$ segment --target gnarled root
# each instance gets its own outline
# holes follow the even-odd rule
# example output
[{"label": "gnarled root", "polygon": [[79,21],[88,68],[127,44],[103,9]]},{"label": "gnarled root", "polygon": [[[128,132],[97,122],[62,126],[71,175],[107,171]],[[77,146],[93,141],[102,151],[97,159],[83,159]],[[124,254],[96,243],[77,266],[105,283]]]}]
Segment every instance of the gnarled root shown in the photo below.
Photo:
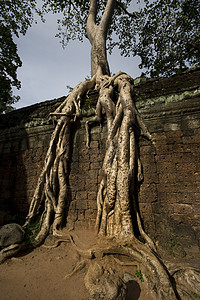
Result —
[{"label": "gnarled root", "polygon": [[99,299],[120,300],[125,300],[126,298],[126,286],[125,284],[119,276],[113,272],[111,268],[108,270],[104,269],[104,267],[99,263],[95,261],[91,263],[89,267],[86,275],[84,280],[87,290],[88,290],[91,297],[90,299]]},{"label": "gnarled root", "polygon": [[38,181],[35,191],[24,226],[25,229],[37,214],[38,214],[43,203],[44,209],[41,219],[41,224],[40,229],[35,239],[34,244],[35,247],[41,245],[44,241],[49,232],[52,222],[53,235],[57,235],[58,230],[61,228],[65,209],[67,205],[68,182],[72,134],[71,126],[81,114],[80,108],[81,100],[88,90],[93,89],[96,82],[96,76],[93,76],[91,80],[82,82],[74,88],[72,92],[60,106],[51,115],[58,118],[58,122],[52,135],[46,157],[44,166]]},{"label": "gnarled root", "polygon": [[72,276],[81,270],[86,266],[86,260],[81,260],[78,264],[77,263],[75,267],[72,271],[72,272],[66,275],[65,275],[64,279],[70,278]]},{"label": "gnarled root", "polygon": [[16,255],[21,252],[21,251],[25,249],[25,245],[23,244],[14,244],[9,246],[5,248],[3,248],[0,252],[0,264],[1,264],[6,260],[9,258],[10,258]]},{"label": "gnarled root", "polygon": [[[176,291],[175,291],[169,274],[166,268],[155,254],[145,245],[135,239],[132,243],[124,244],[120,242],[108,240],[106,244],[99,244],[87,250],[83,250],[76,246],[76,245],[71,238],[72,245],[79,255],[92,260],[85,278],[85,285],[92,297],[97,297],[98,295],[102,295],[103,299],[124,299],[126,289],[124,285],[122,277],[120,277],[116,268],[116,263],[122,266],[130,267],[139,265],[149,290],[154,291],[156,299],[177,299]],[[118,257],[122,256],[127,258],[126,263],[122,262],[114,256]],[[75,269],[79,269],[79,263]],[[82,260],[85,266],[86,261]],[[104,261],[107,256],[107,262]],[[73,275],[73,271],[71,275]]]},{"label": "gnarled root", "polygon": [[41,246],[45,248],[52,249],[57,248],[61,243],[65,242],[69,242],[69,239],[60,239],[56,241],[54,245],[43,245]]},{"label": "gnarled root", "polygon": [[175,278],[176,286],[177,290],[182,300],[194,299],[195,296],[195,298],[200,297],[200,270],[188,267],[186,268],[180,268],[176,270],[176,271],[172,273],[174,280]]}]

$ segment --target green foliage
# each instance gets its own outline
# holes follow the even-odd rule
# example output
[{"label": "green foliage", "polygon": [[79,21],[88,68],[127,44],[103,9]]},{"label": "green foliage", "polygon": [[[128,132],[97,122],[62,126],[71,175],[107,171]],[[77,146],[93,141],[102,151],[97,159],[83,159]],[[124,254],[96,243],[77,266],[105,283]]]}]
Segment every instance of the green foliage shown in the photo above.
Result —
[{"label": "green foliage", "polygon": [[69,93],[71,93],[73,89],[71,86],[67,85],[66,88],[68,89]]},{"label": "green foliage", "polygon": [[33,9],[35,9],[37,0],[26,0],[22,1],[6,0],[0,0],[0,22],[6,26],[13,33],[18,37],[19,33],[24,34],[25,34],[27,30],[31,25],[33,21]]},{"label": "green foliage", "polygon": [[138,36],[138,40],[134,47],[135,54],[139,55],[141,59],[140,68],[148,68],[148,72],[153,77],[161,75],[169,76],[185,69],[189,66],[200,64],[200,0],[167,0],[149,1],[145,0],[146,4],[144,8],[141,11],[141,17],[139,21],[137,30]]},{"label": "green foliage", "polygon": [[33,9],[35,8],[36,0],[17,1],[7,0],[0,0],[0,113],[7,112],[12,109],[12,104],[19,100],[19,97],[13,96],[12,91],[12,87],[20,88],[20,83],[17,77],[17,70],[22,64],[17,52],[17,47],[13,40],[13,35],[19,38],[19,34],[25,34],[29,26],[31,26],[33,19]]},{"label": "green foliage", "polygon": [[26,229],[25,227],[25,232],[24,241],[26,244],[30,246],[34,244],[35,238],[39,232],[40,228],[40,217],[41,216],[37,217],[35,221],[33,221],[27,225]]},{"label": "green foliage", "polygon": [[[139,0],[135,1],[131,0],[116,0],[116,4],[114,12],[107,35],[107,48],[111,54],[114,47],[118,47],[123,56],[138,55],[141,59],[140,68],[147,68],[146,73],[154,77],[166,75],[168,76],[183,70],[187,67],[194,65],[200,64],[200,0]],[[21,62],[17,52],[16,44],[13,42],[12,35],[19,37],[20,34],[25,34],[27,30],[32,24],[35,10],[43,19],[44,14],[50,11],[54,13],[62,13],[63,18],[58,20],[58,37],[60,37],[64,47],[71,40],[77,39],[81,41],[86,37],[86,22],[89,10],[89,0],[75,0],[71,1],[55,0],[43,0],[43,10],[36,10],[36,0],[15,1],[11,0],[0,0],[0,72],[1,79],[0,92],[1,96],[0,101],[0,113],[4,112],[11,109],[11,105],[19,99],[12,95],[12,85],[20,89],[20,83],[17,79],[17,68],[21,66]],[[97,25],[99,23],[107,2],[107,1],[98,1]]]},{"label": "green foliage", "polygon": [[[150,74],[153,78],[162,75],[168,76],[183,70],[189,66],[200,64],[200,0],[140,0],[136,1],[130,0],[116,0],[116,5],[108,33],[107,38],[107,48],[111,54],[114,47],[118,47],[122,56],[138,55],[141,59],[140,68],[146,68],[146,74]],[[58,20],[58,27],[59,31],[58,35],[62,40],[63,46],[67,45],[70,40],[79,39],[81,42],[86,35],[86,24],[89,8],[89,0],[79,1],[81,0],[68,1],[58,0],[46,0],[44,11],[63,12],[63,19]],[[97,20],[97,24],[101,17],[107,1],[99,1]]]},{"label": "green foliage", "polygon": [[192,292],[192,295],[196,298],[200,299],[200,295],[194,292]]},{"label": "green foliage", "polygon": [[136,270],[135,274],[138,279],[142,282],[144,282],[143,276],[141,270]]},{"label": "green foliage", "polygon": [[176,247],[180,245],[178,242],[173,239],[170,239],[169,243],[171,247]]},{"label": "green foliage", "polygon": [[109,46],[111,51],[114,46],[118,46],[123,56],[137,55],[142,59],[139,67],[147,69],[146,74],[150,74],[152,77],[163,76],[169,76],[179,72],[190,66],[200,64],[200,0],[145,0],[143,1],[138,1],[138,5],[133,5],[133,0],[129,10],[134,13],[125,13],[119,18],[121,28],[116,27],[116,32],[118,36],[118,41],[111,41]]},{"label": "green foliage", "polygon": [[93,100],[89,98],[86,98],[85,101],[86,106],[90,108],[90,107],[93,102]]},{"label": "green foliage", "polygon": [[96,97],[92,97],[90,98],[85,98],[83,102],[82,110],[87,111],[87,110],[92,108],[96,108],[96,105],[97,101]]},{"label": "green foliage", "polygon": [[12,85],[20,89],[20,83],[17,79],[17,68],[22,65],[21,61],[17,53],[17,49],[16,45],[13,41],[12,35],[10,30],[1,23],[0,24],[0,47],[1,51],[0,60],[0,113],[7,112],[12,109],[12,104],[16,102],[19,98],[12,96]]},{"label": "green foliage", "polygon": [[[76,0],[71,1],[55,0],[44,0],[43,14],[47,13],[50,11],[54,13],[63,13],[63,18],[58,20],[58,32],[57,37],[61,38],[62,44],[64,48],[68,44],[70,40],[74,40],[77,39],[81,41],[86,37],[86,23],[88,15],[89,9],[89,0],[82,0],[84,1]],[[125,19],[126,14],[126,10],[130,4],[131,4],[132,0],[125,0],[123,1],[116,1],[116,7],[108,33],[107,37],[108,43],[108,49],[111,51],[115,45],[115,42],[113,42],[113,34],[117,33],[117,35],[124,35],[124,27],[126,24],[126,31],[130,32],[134,31],[133,24],[134,26],[135,21]],[[100,21],[107,2],[108,1],[98,1],[97,25]],[[134,37],[134,34],[131,36]]]},{"label": "green foliage", "polygon": [[176,240],[175,241],[172,237],[169,242],[171,249],[171,254],[174,256],[178,255],[177,254],[177,249],[178,251],[179,253],[181,249],[180,247],[179,249],[180,244],[180,242],[179,244]]}]

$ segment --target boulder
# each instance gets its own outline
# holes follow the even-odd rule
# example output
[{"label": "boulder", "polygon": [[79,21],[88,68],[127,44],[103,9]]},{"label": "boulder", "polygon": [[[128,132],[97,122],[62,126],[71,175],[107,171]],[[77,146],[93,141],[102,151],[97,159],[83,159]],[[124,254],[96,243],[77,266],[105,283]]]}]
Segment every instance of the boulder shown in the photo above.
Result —
[{"label": "boulder", "polygon": [[0,227],[0,247],[7,247],[14,244],[21,244],[24,238],[24,231],[22,227],[19,224],[13,223],[9,224],[7,224],[3,226]]}]

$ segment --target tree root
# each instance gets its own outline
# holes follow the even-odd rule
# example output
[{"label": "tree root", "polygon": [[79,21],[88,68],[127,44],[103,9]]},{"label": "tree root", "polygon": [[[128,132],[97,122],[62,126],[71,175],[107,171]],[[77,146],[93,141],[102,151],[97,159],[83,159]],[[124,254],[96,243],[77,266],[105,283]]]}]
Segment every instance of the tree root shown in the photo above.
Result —
[{"label": "tree root", "polygon": [[67,239],[69,240],[60,239],[56,241],[54,245],[47,245],[43,244],[42,247],[50,249],[57,248],[61,243],[65,242],[69,242],[71,240]]},{"label": "tree root", "polygon": [[[192,299],[193,295],[198,295],[200,284],[200,270],[193,268],[177,268],[170,275],[166,268],[154,252],[149,249],[148,245],[143,244],[135,239],[130,244],[130,242],[122,244],[121,242],[113,241],[108,240],[106,244],[99,243],[91,248],[86,250],[81,249],[71,240],[74,248],[78,254],[88,258],[87,260],[81,260],[70,274],[67,274],[65,278],[68,278],[72,276],[88,264],[89,264],[88,270],[84,279],[85,285],[89,292],[91,297],[90,299],[119,299],[121,300],[126,299],[126,288],[123,276],[119,276],[119,271],[116,266],[116,264],[120,266],[120,268],[134,267],[138,268],[139,265],[143,276],[143,277],[149,289],[154,295],[156,299]],[[117,258],[116,255],[126,257],[126,262],[122,261]],[[107,259],[105,263],[105,258]],[[112,262],[113,259],[114,265]]]},{"label": "tree root", "polygon": [[26,248],[25,244],[14,244],[9,246],[5,248],[3,248],[0,252],[0,264],[1,264],[9,258],[10,258],[16,255]]},{"label": "tree root", "polygon": [[[111,268],[109,271],[111,261],[113,257],[116,266],[116,262],[122,266],[142,266],[142,270],[145,275],[146,282],[150,290],[154,290],[155,294],[158,299],[177,299],[170,277],[164,266],[153,252],[148,247],[135,239],[131,242],[123,244],[120,242],[108,240],[106,244],[102,244],[100,243],[89,249],[85,250],[81,249],[76,245],[71,236],[71,241],[74,248],[80,256],[85,257],[91,261],[88,271],[85,278],[85,284],[90,293],[91,297],[96,297],[101,294],[102,299],[126,299],[124,298],[118,298],[116,291],[120,291],[120,297],[125,294],[125,290],[123,281],[121,277],[117,275],[117,271]],[[85,259],[80,262],[70,274],[68,274],[66,278],[68,278],[78,271],[81,268],[87,264]],[[128,258],[130,261],[123,263],[115,257],[117,255],[122,255]],[[100,277],[108,271],[112,275],[109,280],[104,278],[100,283]],[[106,267],[102,264],[106,256],[109,260]],[[116,282],[111,286],[110,287],[111,282]]]},{"label": "tree root", "polygon": [[177,288],[177,290],[182,300],[193,299],[196,295],[196,298],[200,298],[200,270],[198,269],[187,267],[185,268],[180,268],[178,269],[172,273],[173,277],[175,280]]},{"label": "tree root", "polygon": [[126,294],[126,288],[125,284],[119,276],[113,272],[111,268],[107,270],[103,267],[101,263],[97,262],[92,263],[94,264],[91,263],[89,267],[84,280],[85,284],[86,287],[89,292],[91,297],[90,299],[98,299],[121,300],[125,300]]},{"label": "tree root", "polygon": [[75,267],[72,271],[72,272],[66,275],[65,275],[64,279],[67,279],[71,277],[75,274],[83,269],[86,265],[86,260],[81,260],[78,264],[77,263]]},{"label": "tree root", "polygon": [[133,266],[137,267],[139,265],[137,263],[133,262],[123,262],[118,259],[117,258],[113,256],[114,261],[121,266]]},{"label": "tree root", "polygon": [[[156,248],[153,242],[143,229],[138,207],[135,202],[137,187],[143,179],[142,168],[137,143],[137,137],[141,134],[154,143],[151,135],[144,123],[135,106],[132,85],[132,78],[124,73],[120,72],[110,78],[99,71],[89,81],[85,81],[76,86],[71,93],[52,115],[57,119],[57,124],[51,138],[44,165],[32,200],[24,227],[28,225],[39,212],[42,216],[40,229],[35,239],[34,246],[38,246],[42,244],[47,236],[52,224],[53,235],[59,237],[55,244],[45,248],[55,248],[62,242],[70,241],[74,250],[84,259],[80,261],[71,273],[64,277],[68,278],[77,272],[86,265],[87,260],[91,262],[85,278],[85,284],[93,299],[125,299],[126,293],[126,286],[118,272],[116,266],[121,263],[121,268],[139,265],[149,289],[154,291],[156,299],[167,300],[180,299],[179,294],[184,297],[190,292],[181,287],[182,278],[188,287],[196,294],[199,286],[199,270],[175,271],[172,278],[156,253]],[[96,115],[86,122],[86,147],[90,147],[89,128],[92,122],[100,122],[106,120],[107,132],[106,151],[102,168],[102,177],[97,196],[97,210],[96,227],[99,239],[99,243],[89,249],[80,249],[75,243],[72,234],[60,236],[59,230],[62,226],[64,211],[68,203],[69,176],[71,157],[71,144],[73,140],[72,127],[81,115],[81,100],[89,90],[98,88],[99,96],[96,107]],[[8,249],[3,249],[0,253],[0,262],[22,250],[23,245],[16,245]],[[136,217],[137,228],[147,244],[142,244],[134,235],[133,222],[132,218],[133,212]],[[131,261],[126,264],[117,259],[115,255],[123,255]],[[173,282],[177,281],[177,288]]]}]

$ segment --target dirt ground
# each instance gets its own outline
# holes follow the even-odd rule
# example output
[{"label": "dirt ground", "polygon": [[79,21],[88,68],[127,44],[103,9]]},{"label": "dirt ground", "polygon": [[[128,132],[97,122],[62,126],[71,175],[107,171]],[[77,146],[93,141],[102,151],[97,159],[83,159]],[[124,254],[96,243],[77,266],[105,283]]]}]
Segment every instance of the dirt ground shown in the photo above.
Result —
[{"label": "dirt ground", "polygon": [[[57,248],[50,248],[38,247],[30,252],[8,260],[4,264],[0,265],[0,300],[42,300],[44,299],[53,300],[57,299],[62,300],[83,300],[88,299],[89,295],[84,285],[84,277],[87,270],[87,266],[70,278],[66,279],[64,277],[71,272],[80,258],[70,243],[61,243]],[[151,294],[146,288],[145,282],[141,282],[139,278],[135,277],[135,280],[127,282],[128,292],[127,300],[152,300],[154,299]],[[75,240],[79,247],[84,248],[90,247],[95,241],[94,233],[89,231],[77,231]],[[122,272],[126,271],[130,274],[134,275],[135,271],[129,267],[130,268]],[[55,242],[47,239],[46,244],[52,244]]]}]

